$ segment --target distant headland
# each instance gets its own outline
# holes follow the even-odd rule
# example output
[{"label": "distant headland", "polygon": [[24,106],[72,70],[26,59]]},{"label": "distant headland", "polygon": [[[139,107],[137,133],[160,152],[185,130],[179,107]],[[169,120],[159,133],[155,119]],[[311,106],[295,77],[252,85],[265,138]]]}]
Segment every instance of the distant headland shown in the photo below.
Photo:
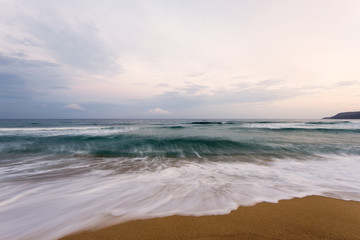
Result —
[{"label": "distant headland", "polygon": [[356,111],[358,112],[342,112],[335,115],[331,117],[326,117],[322,119],[360,119],[360,111]]}]

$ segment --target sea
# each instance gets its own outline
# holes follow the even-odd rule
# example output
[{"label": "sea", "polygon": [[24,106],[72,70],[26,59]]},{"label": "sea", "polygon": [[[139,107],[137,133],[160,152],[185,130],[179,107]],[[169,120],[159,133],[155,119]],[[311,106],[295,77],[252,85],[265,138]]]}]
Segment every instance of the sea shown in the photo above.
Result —
[{"label": "sea", "polygon": [[340,199],[360,201],[360,120],[233,120],[215,119],[149,120],[63,120],[0,120],[0,239],[9,240],[51,240],[75,232],[131,220],[174,215],[189,215],[194,216],[226,214],[240,206],[250,206],[260,202],[276,203],[280,200],[315,195],[327,196]]}]

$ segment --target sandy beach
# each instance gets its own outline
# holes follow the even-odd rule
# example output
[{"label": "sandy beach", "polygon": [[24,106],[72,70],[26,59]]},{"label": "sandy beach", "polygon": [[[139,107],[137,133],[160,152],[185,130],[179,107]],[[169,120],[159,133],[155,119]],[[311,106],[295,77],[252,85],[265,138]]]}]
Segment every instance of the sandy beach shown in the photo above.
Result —
[{"label": "sandy beach", "polygon": [[182,216],[173,216],[160,218],[132,221],[98,230],[91,230],[75,234],[60,239],[63,240],[83,240],[98,239],[102,240],[127,239],[152,240],[167,239],[199,239],[203,240],[228,239],[303,239],[360,239],[360,202],[352,201],[347,201],[318,196],[310,196],[304,198],[288,200],[283,200],[278,203],[260,203],[254,206],[248,207],[241,207],[227,215],[207,216],[198,217]]}]

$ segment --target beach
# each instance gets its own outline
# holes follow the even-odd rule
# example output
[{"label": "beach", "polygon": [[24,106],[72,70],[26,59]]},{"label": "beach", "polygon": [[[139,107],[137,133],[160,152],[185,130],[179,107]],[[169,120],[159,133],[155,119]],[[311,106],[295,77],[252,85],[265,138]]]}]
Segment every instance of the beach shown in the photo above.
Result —
[{"label": "beach", "polygon": [[86,240],[95,239],[104,240],[113,239],[147,239],[151,240],[168,239],[199,239],[204,240],[227,239],[260,239],[351,239],[360,239],[360,202],[342,200],[318,196],[309,196],[302,198],[297,198],[289,200],[282,200],[277,203],[261,203],[248,207],[240,207],[229,214],[225,215],[205,216],[198,217],[184,216],[171,216],[167,217],[132,221],[105,228],[98,230],[90,230],[62,238],[60,240]]}]

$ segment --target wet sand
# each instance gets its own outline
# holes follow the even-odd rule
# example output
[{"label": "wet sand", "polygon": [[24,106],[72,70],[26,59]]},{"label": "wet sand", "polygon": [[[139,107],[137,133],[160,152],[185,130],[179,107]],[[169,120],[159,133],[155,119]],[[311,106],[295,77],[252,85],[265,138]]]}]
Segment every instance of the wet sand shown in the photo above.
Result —
[{"label": "wet sand", "polygon": [[75,234],[62,238],[62,240],[88,240],[92,239],[103,240],[157,240],[188,239],[215,240],[224,239],[229,240],[238,239],[247,240],[282,239],[299,239],[303,240],[310,239],[360,239],[360,202],[339,200],[325,197],[315,196],[311,196],[303,198],[288,200],[283,200],[276,204],[270,203],[260,203],[254,206],[248,207],[241,207],[227,215],[207,216],[198,217],[180,216],[174,216],[159,218],[132,221],[98,230],[84,232]]}]

